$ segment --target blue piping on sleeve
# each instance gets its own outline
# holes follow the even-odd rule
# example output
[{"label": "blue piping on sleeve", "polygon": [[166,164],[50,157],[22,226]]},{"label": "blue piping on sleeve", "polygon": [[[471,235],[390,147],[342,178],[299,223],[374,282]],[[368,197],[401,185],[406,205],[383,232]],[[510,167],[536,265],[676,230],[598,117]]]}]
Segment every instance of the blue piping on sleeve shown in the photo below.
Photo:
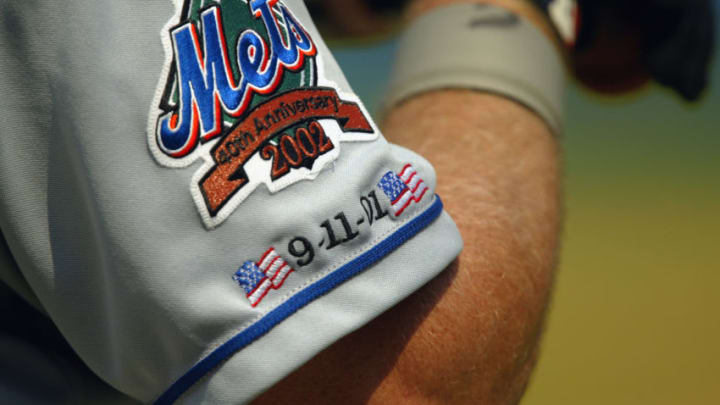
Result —
[{"label": "blue piping on sleeve", "polygon": [[440,215],[443,209],[442,201],[437,195],[435,200],[428,209],[369,250],[293,296],[270,312],[257,322],[229,340],[196,364],[174,383],[155,401],[156,405],[172,404],[186,391],[224,360],[270,331],[275,326],[309,303],[332,290],[340,284],[379,261],[429,225]]}]

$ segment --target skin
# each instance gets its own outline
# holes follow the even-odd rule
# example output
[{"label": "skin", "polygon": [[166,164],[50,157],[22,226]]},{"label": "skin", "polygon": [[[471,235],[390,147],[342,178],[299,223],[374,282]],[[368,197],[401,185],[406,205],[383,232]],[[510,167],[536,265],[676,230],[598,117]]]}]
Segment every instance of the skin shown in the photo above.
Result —
[{"label": "skin", "polygon": [[[437,169],[439,194],[463,235],[465,247],[460,256],[440,275],[392,309],[331,346],[254,401],[257,405],[301,403],[320,404],[516,404],[522,396],[537,358],[544,317],[551,293],[561,221],[559,152],[556,139],[538,116],[517,103],[499,96],[473,91],[434,91],[417,96],[395,107],[384,122],[384,133],[390,141],[411,148],[427,158]],[[519,0],[488,0],[479,2],[500,4],[541,25],[547,24],[532,7]],[[438,5],[459,2],[448,0],[417,0],[408,11],[410,19]]]}]

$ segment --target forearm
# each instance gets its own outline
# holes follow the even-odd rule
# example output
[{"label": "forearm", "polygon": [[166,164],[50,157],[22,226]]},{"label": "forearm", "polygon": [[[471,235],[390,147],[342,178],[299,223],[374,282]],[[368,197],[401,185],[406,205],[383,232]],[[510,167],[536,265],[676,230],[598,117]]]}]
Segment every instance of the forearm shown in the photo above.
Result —
[{"label": "forearm", "polygon": [[[456,277],[406,348],[408,362],[399,361],[396,370],[423,390],[436,390],[437,395],[453,395],[458,403],[512,403],[520,396],[529,376],[551,287],[560,217],[557,147],[555,140],[543,122],[529,110],[502,97],[470,91],[442,91],[419,96],[403,104],[390,114],[385,126],[386,133],[391,140],[414,149],[428,158],[438,171],[438,191],[459,227],[465,242],[465,248],[459,259]],[[437,379],[438,375],[463,378],[468,382],[453,388],[453,380]],[[429,339],[441,330],[443,334],[441,348]],[[446,364],[450,369],[438,373],[437,362]],[[435,355],[422,357],[418,354],[429,352]]]},{"label": "forearm", "polygon": [[[466,244],[458,262],[456,276],[409,343],[394,370],[406,383],[425,393],[424,397],[442,403],[515,403],[521,396],[533,365],[551,289],[560,227],[559,176],[559,153],[556,139],[539,116],[517,103],[501,96],[469,91],[438,91],[417,96],[400,105],[389,114],[384,126],[385,134],[391,141],[415,150],[430,160],[438,171],[438,191],[459,227]],[[514,11],[534,21],[542,21],[526,3],[516,1],[496,0],[488,3],[514,4]],[[414,3],[411,13],[420,13],[424,8],[448,0],[421,0]],[[442,344],[438,347],[433,338],[443,330]],[[448,368],[438,371],[438,364]]]},{"label": "forearm", "polygon": [[414,294],[364,327],[332,345],[260,398],[257,404],[288,403],[299,398],[313,404],[497,404],[516,403],[524,391],[534,362],[552,282],[560,215],[557,144],[546,124],[534,113],[517,103],[503,97],[472,90],[431,92],[406,100],[388,113],[383,129],[390,141],[414,150],[429,159],[438,172],[438,192],[463,234],[465,249],[458,259],[443,273]]},{"label": "forearm", "polygon": [[[560,220],[559,183],[559,150],[556,138],[540,116],[518,103],[503,96],[471,90],[445,90],[418,95],[397,106],[388,114],[383,126],[384,133],[390,141],[412,149],[429,159],[438,172],[438,193],[443,196],[449,211],[464,233],[466,244],[465,255],[476,246],[492,246],[504,239],[521,239],[529,250],[523,259],[531,266],[546,269],[546,273],[551,272]],[[485,3],[506,7],[537,25],[551,30],[545,19],[526,0],[417,0],[411,3],[410,14],[417,15],[437,5],[468,2]],[[468,239],[496,232],[492,229],[487,229],[476,236],[474,226],[491,226],[493,221],[506,222],[501,230],[507,231],[507,238],[483,240]]]},{"label": "forearm", "polygon": [[387,119],[385,130],[391,140],[421,152],[434,164],[438,173],[438,192],[460,228],[465,241],[464,251],[448,269],[411,296],[361,329],[341,339],[258,399],[257,404],[291,403],[299,398],[314,404],[510,404],[518,401],[527,383],[535,358],[552,281],[559,221],[557,150],[555,140],[543,122],[529,110],[502,97],[471,91],[442,91],[419,96],[395,108]]}]

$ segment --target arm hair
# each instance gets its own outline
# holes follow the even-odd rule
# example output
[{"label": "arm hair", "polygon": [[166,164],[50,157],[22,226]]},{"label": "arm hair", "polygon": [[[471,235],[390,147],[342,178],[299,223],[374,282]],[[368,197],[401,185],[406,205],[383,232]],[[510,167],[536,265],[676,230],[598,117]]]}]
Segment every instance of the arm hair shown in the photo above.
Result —
[{"label": "arm hair", "polygon": [[[465,242],[465,250],[443,273],[395,307],[357,331],[338,341],[256,400],[255,404],[287,404],[291,403],[326,404],[514,404],[520,401],[536,361],[544,317],[551,293],[561,221],[559,152],[556,139],[538,116],[519,104],[500,96],[465,90],[427,92],[395,107],[386,120],[383,131],[390,141],[414,150],[429,159],[438,172],[438,192],[459,227]],[[492,3],[514,2],[514,11],[534,20],[532,7],[519,0],[483,0]],[[418,0],[410,7],[410,15],[416,15],[439,3],[449,3],[453,0]]]}]

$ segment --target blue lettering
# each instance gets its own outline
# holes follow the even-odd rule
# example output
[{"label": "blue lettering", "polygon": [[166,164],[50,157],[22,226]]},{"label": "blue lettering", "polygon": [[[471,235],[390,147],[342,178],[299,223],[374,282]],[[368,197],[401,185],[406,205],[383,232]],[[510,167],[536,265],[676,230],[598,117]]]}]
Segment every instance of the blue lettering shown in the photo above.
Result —
[{"label": "blue lettering", "polygon": [[200,51],[195,28],[190,22],[172,31],[179,95],[176,109],[161,116],[158,122],[158,142],[164,152],[175,157],[185,156],[194,150],[198,141],[198,130],[200,130],[204,139],[210,139],[222,131],[222,106],[227,113],[236,116],[244,113],[250,89],[261,93],[271,91],[282,77],[282,66],[292,69],[298,68],[303,55],[314,53],[314,46],[307,33],[284,6],[280,8],[288,31],[286,44],[271,8],[278,0],[252,0],[250,9],[255,15],[259,12],[268,31],[270,49],[255,31],[245,31],[237,42],[237,60],[241,75],[240,83],[236,85],[228,62],[227,49],[222,29],[219,9],[216,5],[203,12],[201,16],[203,32],[203,50]]}]

